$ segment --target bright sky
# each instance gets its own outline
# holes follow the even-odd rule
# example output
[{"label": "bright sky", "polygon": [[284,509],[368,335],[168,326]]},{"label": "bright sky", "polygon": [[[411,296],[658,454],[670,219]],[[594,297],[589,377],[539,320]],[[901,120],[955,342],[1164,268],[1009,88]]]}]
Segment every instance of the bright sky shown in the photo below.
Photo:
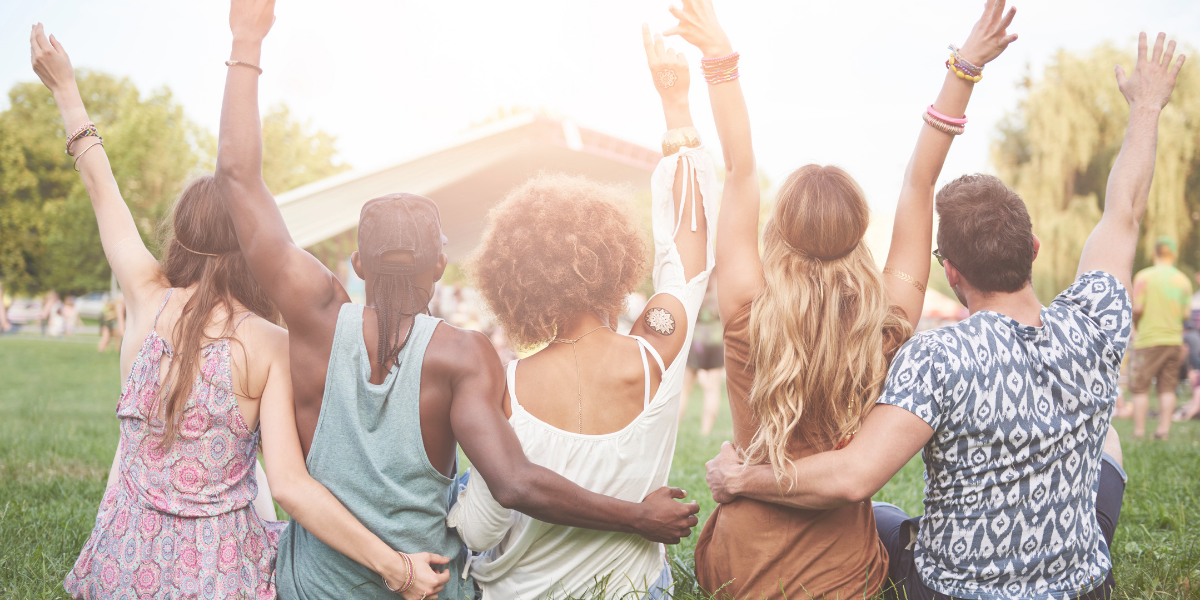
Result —
[{"label": "bright sky", "polygon": [[[335,135],[342,158],[355,167],[379,166],[443,145],[500,106],[545,107],[589,127],[655,148],[665,127],[645,63],[640,37],[641,22],[658,32],[673,24],[665,0],[609,0],[602,2],[543,0],[430,2],[366,0],[278,0],[276,25],[265,43],[261,99],[264,105],[285,101],[294,114]],[[962,44],[982,8],[983,1],[922,0],[918,2],[775,0],[717,0],[717,11],[742,61],[742,80],[749,104],[759,164],[775,183],[797,166],[813,162],[843,166],[859,180],[876,210],[891,212],[919,126],[921,110],[934,99],[942,80],[948,43]],[[0,0],[0,88],[6,91],[14,82],[36,79],[28,64],[28,27],[39,19],[64,44],[77,68],[92,68],[131,78],[143,91],[168,85],[191,117],[216,133],[230,38],[225,1],[165,2],[158,0]],[[988,169],[988,155],[997,122],[1018,105],[1017,83],[1031,70],[1035,76],[1056,49],[1083,50],[1109,39],[1132,49],[1138,30],[1164,31],[1194,48],[1200,47],[1200,2],[1187,0],[1019,0],[1014,30],[1022,37],[988,68],[969,108],[970,126],[952,150],[942,179]],[[693,67],[692,108],[698,128],[716,151],[716,137],[695,50],[676,38],[668,43],[685,50]],[[1186,68],[1200,68],[1197,55]]]}]

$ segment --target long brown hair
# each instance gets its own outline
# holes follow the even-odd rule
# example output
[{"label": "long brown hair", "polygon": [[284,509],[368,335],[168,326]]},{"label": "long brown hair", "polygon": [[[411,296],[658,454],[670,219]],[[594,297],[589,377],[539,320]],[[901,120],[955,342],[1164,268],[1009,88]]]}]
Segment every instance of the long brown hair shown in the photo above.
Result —
[{"label": "long brown hair", "polygon": [[[199,373],[204,345],[233,334],[235,300],[252,312],[273,323],[279,323],[279,313],[254,278],[239,248],[233,222],[210,174],[192,180],[187,184],[176,202],[163,230],[166,255],[161,265],[171,288],[184,288],[195,285],[195,290],[183,307],[172,333],[173,353],[167,379],[168,384],[161,408],[165,427],[161,446],[168,449],[175,440],[178,421]],[[206,332],[219,308],[225,313],[221,336],[211,337]]]},{"label": "long brown hair", "polygon": [[900,344],[912,334],[912,326],[888,301],[880,272],[863,240],[871,214],[860,186],[843,170],[830,166],[807,165],[792,173],[779,189],[771,218],[764,227],[764,288],[753,301],[749,334],[755,374],[749,401],[759,426],[746,453],[751,460],[770,463],[781,483],[785,477],[789,444],[798,435],[807,435],[810,446],[823,451],[854,434],[880,394],[892,356]]}]

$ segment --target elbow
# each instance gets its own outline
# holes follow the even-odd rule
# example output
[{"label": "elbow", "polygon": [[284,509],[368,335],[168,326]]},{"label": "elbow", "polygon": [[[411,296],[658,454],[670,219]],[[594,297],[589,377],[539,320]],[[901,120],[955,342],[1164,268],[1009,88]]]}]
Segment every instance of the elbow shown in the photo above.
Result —
[{"label": "elbow", "polygon": [[852,471],[841,477],[836,486],[835,498],[839,505],[854,504],[869,501],[878,490],[878,486],[873,486],[862,477]]},{"label": "elbow", "polygon": [[511,482],[507,482],[494,485],[489,483],[489,490],[496,502],[506,509],[515,510],[522,512],[526,503],[524,495],[519,490],[523,487],[519,484],[515,485]]},{"label": "elbow", "polygon": [[269,481],[273,500],[290,516],[294,516],[296,513],[295,508],[300,504],[299,493],[295,482],[290,480],[282,480],[275,482]]}]

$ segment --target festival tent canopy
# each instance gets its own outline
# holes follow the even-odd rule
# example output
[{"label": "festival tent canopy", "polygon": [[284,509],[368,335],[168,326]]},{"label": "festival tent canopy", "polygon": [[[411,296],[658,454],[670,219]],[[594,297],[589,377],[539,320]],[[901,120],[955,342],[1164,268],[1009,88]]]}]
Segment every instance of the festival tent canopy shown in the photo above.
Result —
[{"label": "festival tent canopy", "polygon": [[649,177],[662,157],[661,153],[605,134],[580,127],[570,120],[550,117],[539,112],[510,117],[472,130],[451,144],[413,158],[377,168],[343,173],[279,195],[277,201],[291,235],[300,247],[309,247],[356,228],[361,207],[372,198],[401,191],[431,197],[440,207],[444,233],[450,240],[445,250],[452,262],[465,258],[481,237],[487,211],[504,197],[505,193],[541,170],[583,175],[600,181],[632,185],[633,191],[649,188]]}]

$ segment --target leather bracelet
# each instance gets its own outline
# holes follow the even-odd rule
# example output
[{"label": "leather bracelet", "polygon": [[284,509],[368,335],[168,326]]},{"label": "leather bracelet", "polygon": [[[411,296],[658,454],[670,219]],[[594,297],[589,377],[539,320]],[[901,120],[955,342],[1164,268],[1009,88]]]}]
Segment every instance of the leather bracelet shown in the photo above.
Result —
[{"label": "leather bracelet", "polygon": [[698,148],[702,144],[700,136],[697,130],[692,125],[669,130],[664,133],[662,140],[662,149],[663,155],[667,157],[672,156],[679,152],[683,148]]}]

